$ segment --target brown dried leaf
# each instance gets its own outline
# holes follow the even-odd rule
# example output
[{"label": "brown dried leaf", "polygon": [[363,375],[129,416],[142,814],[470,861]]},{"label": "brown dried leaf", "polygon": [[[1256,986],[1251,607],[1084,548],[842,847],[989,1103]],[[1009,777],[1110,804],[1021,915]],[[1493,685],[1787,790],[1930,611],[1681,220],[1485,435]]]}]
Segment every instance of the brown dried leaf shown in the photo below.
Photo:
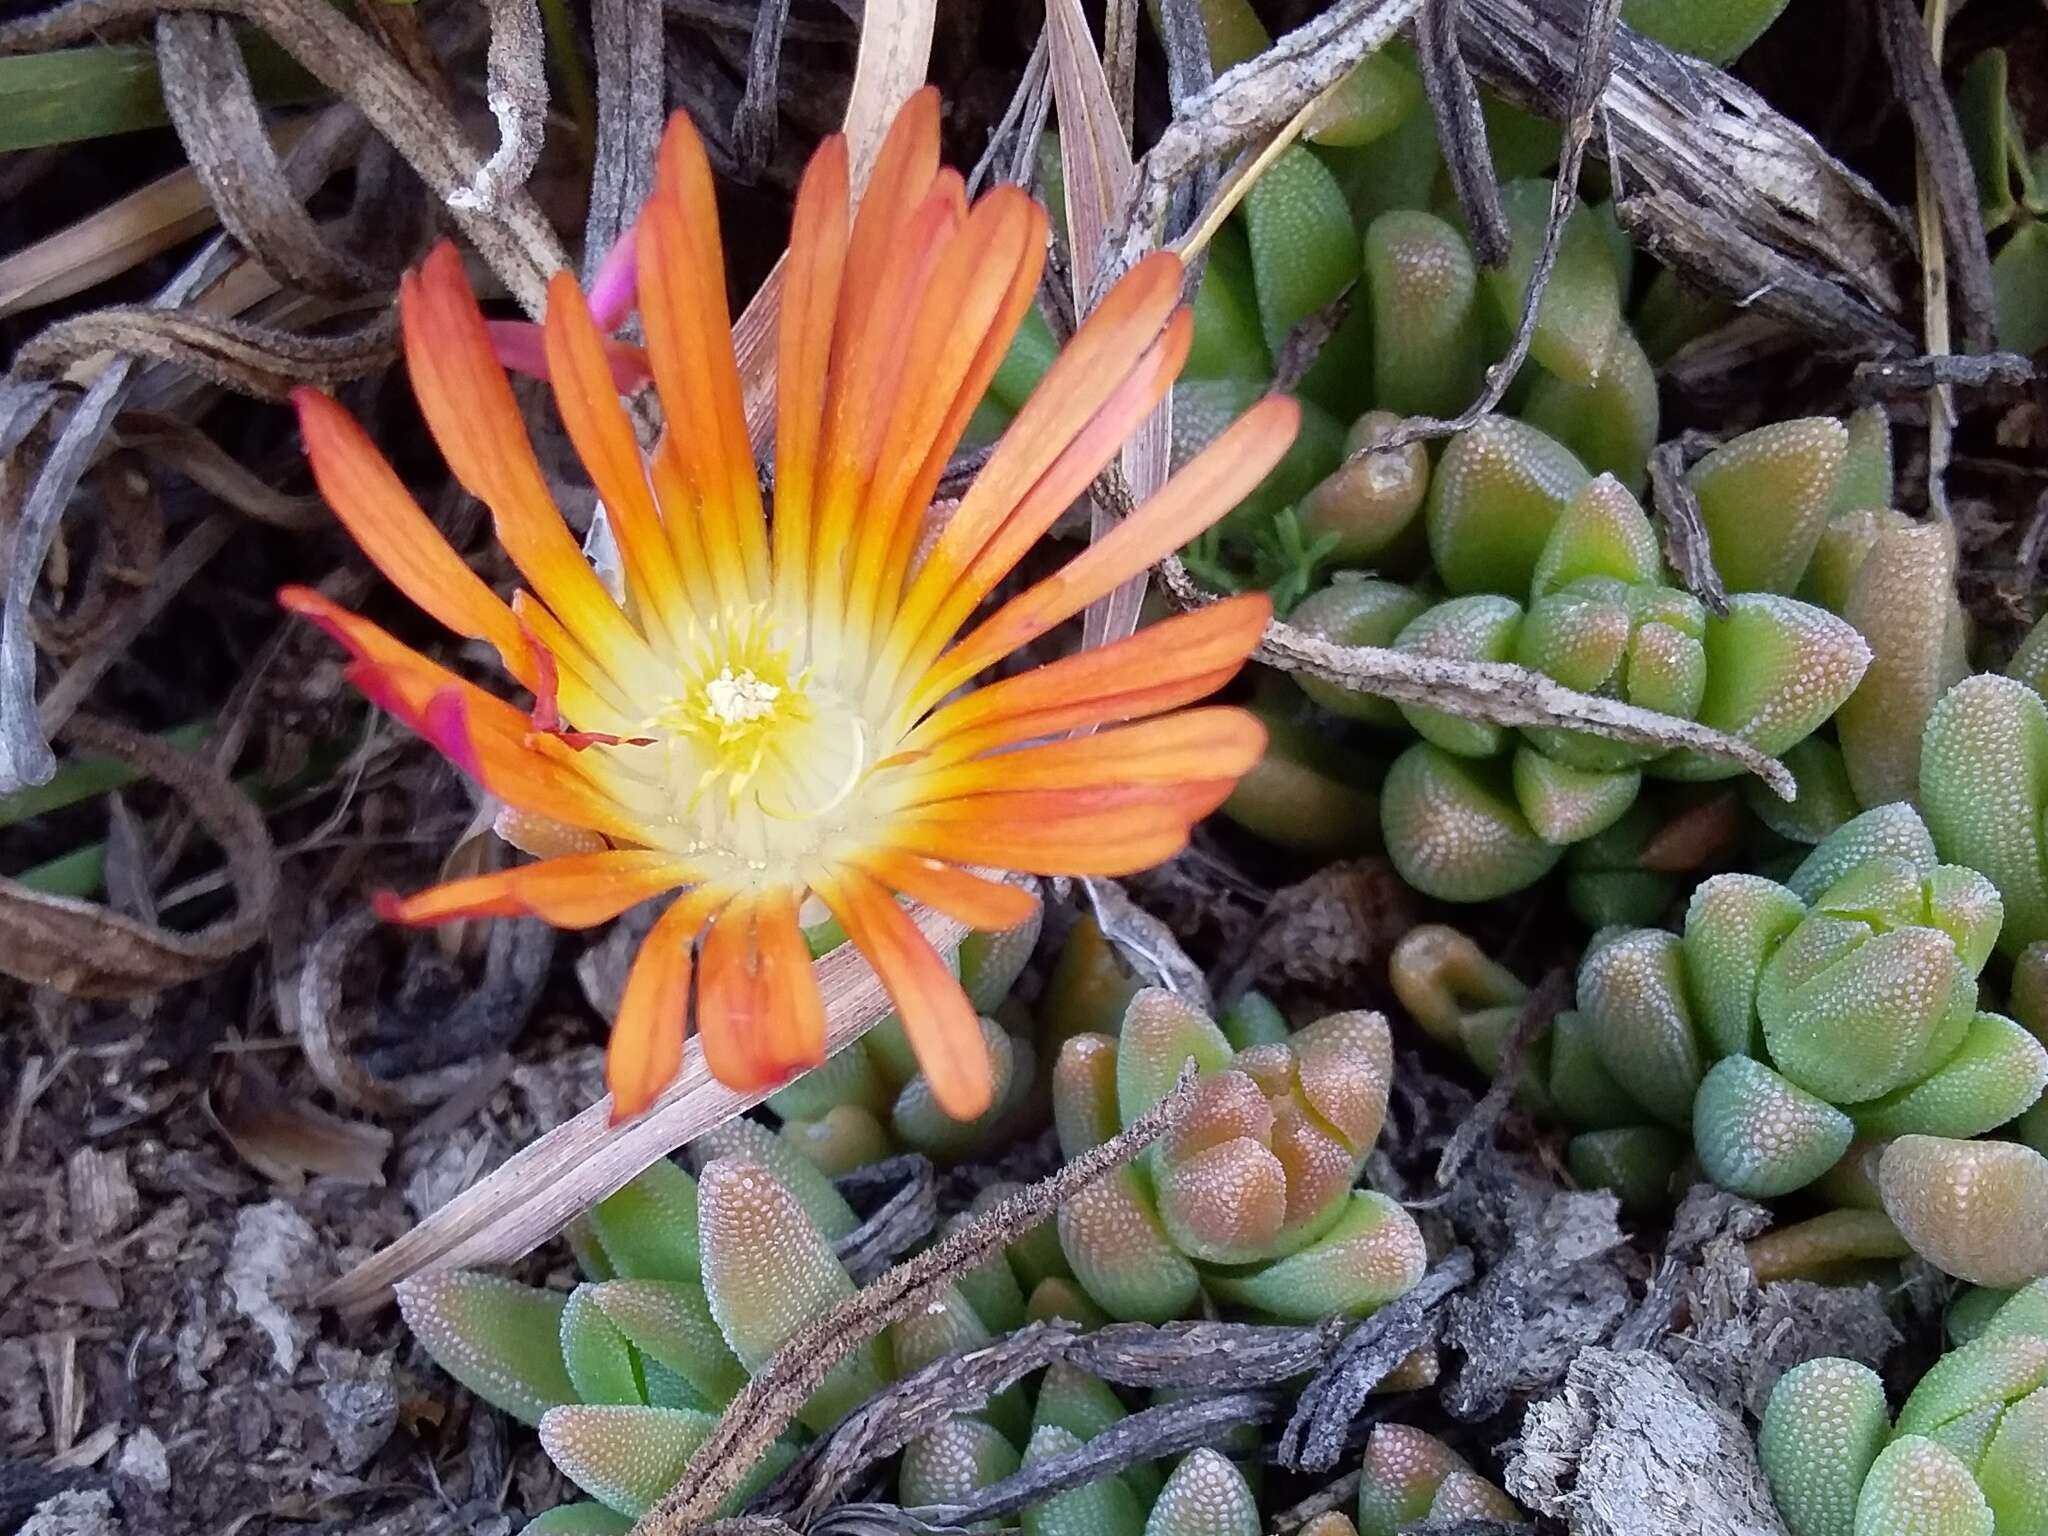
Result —
[{"label": "brown dried leaf", "polygon": [[178,932],[128,918],[103,905],[35,892],[11,880],[0,879],[0,972],[77,996],[125,998],[143,996],[206,974],[261,937],[278,887],[277,865],[269,833],[253,803],[210,765],[127,728],[76,716],[63,734],[75,746],[128,763],[173,790],[225,852],[236,896],[235,911],[195,933]]},{"label": "brown dried leaf", "polygon": [[321,1175],[355,1185],[380,1186],[385,1182],[383,1164],[394,1138],[381,1127],[337,1117],[305,1099],[288,1097],[266,1071],[248,1060],[222,1090],[218,1107],[209,1100],[208,1113],[239,1156],[264,1176],[290,1192],[302,1187],[307,1175]]}]

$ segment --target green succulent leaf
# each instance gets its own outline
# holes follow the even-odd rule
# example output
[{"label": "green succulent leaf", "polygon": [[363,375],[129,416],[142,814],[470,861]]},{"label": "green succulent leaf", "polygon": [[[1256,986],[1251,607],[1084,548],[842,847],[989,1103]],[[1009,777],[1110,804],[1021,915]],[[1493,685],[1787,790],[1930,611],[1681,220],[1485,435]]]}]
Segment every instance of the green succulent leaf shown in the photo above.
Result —
[{"label": "green succulent leaf", "polygon": [[658,1160],[590,1211],[590,1220],[617,1274],[633,1278],[694,1278],[700,1262],[697,1185],[687,1172],[666,1158]]},{"label": "green succulent leaf", "polygon": [[[689,1410],[636,1406],[575,1404],[551,1409],[539,1423],[540,1441],[548,1456],[572,1482],[611,1509],[635,1518],[645,1514],[676,1482],[719,1421],[712,1415]],[[722,1513],[737,1510],[794,1458],[794,1449],[778,1441],[771,1445],[722,1507]]]},{"label": "green succulent leaf", "polygon": [[1914,1435],[1902,1435],[1877,1456],[1859,1496],[1853,1536],[1897,1536],[1908,1531],[1917,1536],[1993,1536],[1993,1516],[1966,1464],[1952,1452],[1932,1440]]},{"label": "green succulent leaf", "polygon": [[1481,372],[1477,269],[1463,236],[1446,221],[1419,210],[1396,210],[1381,215],[1366,230],[1363,251],[1364,283],[1372,313],[1374,401],[1397,415],[1453,416],[1475,395]]},{"label": "green succulent leaf", "polygon": [[597,1502],[580,1501],[558,1506],[539,1515],[522,1528],[521,1536],[626,1536],[634,1523],[632,1518]]},{"label": "green succulent leaf", "polygon": [[1469,761],[1423,741],[1411,747],[1392,764],[1382,789],[1381,814],[1388,853],[1402,879],[1425,894],[1441,900],[1468,902],[1490,900],[1528,887],[1553,868],[1563,850],[1542,840],[1517,805],[1508,769],[1502,761]]},{"label": "green succulent leaf", "polygon": [[682,1377],[706,1402],[723,1405],[745,1383],[747,1373],[724,1340],[702,1286],[687,1281],[621,1280],[582,1288],[610,1321],[642,1355]]},{"label": "green succulent leaf", "polygon": [[1283,1321],[1310,1322],[1335,1314],[1363,1317],[1401,1296],[1421,1280],[1427,1260],[1421,1236],[1411,1216],[1397,1203],[1375,1191],[1355,1190],[1336,1223],[1309,1247],[1246,1276],[1212,1277],[1208,1288],[1219,1298],[1252,1308]]},{"label": "green succulent leaf", "polygon": [[1914,1251],[1945,1272],[1979,1285],[2016,1287],[2048,1274],[2048,1158],[2024,1145],[1998,1141],[1967,1141],[1908,1134],[1891,1143],[1879,1162],[1879,1186],[1885,1213]]},{"label": "green succulent leaf", "polygon": [[1884,1385],[1874,1372],[1854,1361],[1824,1357],[1794,1367],[1779,1379],[1767,1404],[1758,1437],[1758,1455],[1774,1499],[1793,1536],[1854,1536],[1857,1498],[1869,1470],[1889,1439],[1890,1425]]},{"label": "green succulent leaf", "polygon": [[1800,582],[1826,525],[1830,502],[1847,448],[1847,429],[1831,418],[1813,417],[1770,424],[1744,434],[1707,455],[1687,473],[1687,484],[1698,498],[1715,565],[1730,592],[1792,593]]},{"label": "green succulent leaf", "polygon": [[2048,1081],[2048,1049],[2018,1024],[1997,1014],[1980,1012],[1973,1017],[1961,1047],[1929,1076],[1870,1103],[1853,1106],[1851,1113],[1860,1135],[1887,1139],[1909,1134],[1954,1138],[1975,1137],[2010,1122],[2039,1099]]},{"label": "green succulent leaf", "polygon": [[1748,1056],[1729,1056],[1710,1068],[1701,1082],[1693,1110],[1694,1145],[1706,1175],[1724,1189],[1754,1199],[1775,1198],[1811,1184],[1840,1160],[1858,1128],[1846,1114]]},{"label": "green succulent leaf", "polygon": [[1438,1489],[1450,1474],[1472,1470],[1463,1458],[1437,1437],[1405,1424],[1383,1422],[1373,1427],[1363,1455],[1356,1528],[1359,1536],[1395,1536],[1402,1527],[1427,1518]]},{"label": "green succulent leaf", "polygon": [[[1554,377],[1584,389],[1598,383],[1621,321],[1618,275],[1599,219],[1593,210],[1581,205],[1571,212],[1539,309],[1529,355]],[[1518,324],[1549,215],[1553,184],[1541,178],[1520,178],[1501,186],[1501,199],[1514,238],[1508,260],[1500,269],[1484,273],[1483,284],[1502,323],[1511,328]]]},{"label": "green succulent leaf", "polygon": [[1685,1159],[1686,1142],[1665,1126],[1641,1124],[1580,1133],[1566,1145],[1566,1163],[1575,1180],[1585,1187],[1614,1192],[1625,1212],[1639,1215],[1663,1209],[1669,1204],[1672,1179]]},{"label": "green succulent leaf", "polygon": [[1285,150],[1265,168],[1246,195],[1243,205],[1262,331],[1269,349],[1277,350],[1296,325],[1337,298],[1360,274],[1361,255],[1342,189],[1330,171],[1309,150],[1297,145]]},{"label": "green succulent leaf", "polygon": [[587,1403],[642,1404],[646,1398],[628,1341],[594,1300],[594,1286],[584,1285],[572,1293],[562,1313],[560,1342],[563,1360],[579,1399]]},{"label": "green succulent leaf", "polygon": [[1604,1063],[1630,1096],[1667,1124],[1682,1131],[1690,1127],[1694,1100],[1706,1067],[1688,1000],[1681,942],[1677,935],[1645,929],[1625,933],[1591,950],[1581,963],[1577,987],[1579,1008],[1589,1022]]},{"label": "green succulent leaf", "polygon": [[1594,384],[1578,386],[1544,372],[1537,379],[1520,414],[1524,420],[1555,438],[1577,456],[1592,474],[1612,474],[1621,485],[1639,495],[1647,483],[1649,458],[1657,443],[1661,417],[1655,368],[1632,330],[1624,326],[1617,328]]},{"label": "green succulent leaf", "polygon": [[1424,518],[1432,560],[1445,587],[1453,593],[1494,592],[1518,598],[1526,596],[1549,534],[1570,499],[1591,476],[1571,450],[1538,429],[1511,417],[1488,417],[1449,441],[1431,478]]},{"label": "green succulent leaf", "polygon": [[[1513,599],[1491,594],[1473,594],[1432,605],[1412,620],[1395,637],[1394,648],[1410,654],[1448,660],[1497,662],[1511,660],[1517,654],[1524,617],[1522,606]],[[1420,736],[1445,751],[1467,757],[1486,757],[1499,753],[1507,739],[1506,727],[1417,706],[1400,705],[1400,713]]]},{"label": "green succulent leaf", "polygon": [[1263,1527],[1255,1498],[1242,1473],[1225,1457],[1206,1447],[1193,1450],[1174,1468],[1159,1493],[1144,1526],[1145,1536],[1258,1536]]},{"label": "green succulent leaf", "polygon": [[833,1184],[817,1167],[759,1122],[738,1115],[697,1138],[690,1146],[700,1168],[721,1157],[738,1157],[768,1169],[788,1192],[795,1196],[814,1225],[827,1238],[835,1241],[853,1232],[860,1224],[859,1217]]},{"label": "green succulent leaf", "polygon": [[549,1408],[577,1401],[577,1391],[562,1357],[561,1336],[566,1297],[474,1271],[431,1271],[405,1280],[396,1287],[397,1302],[407,1327],[447,1373],[486,1401],[523,1422],[535,1425]]},{"label": "green succulent leaf", "polygon": [[1923,739],[1920,773],[1922,811],[1943,858],[1982,872],[1997,888],[2005,905],[2000,947],[2010,955],[2048,936],[2048,868],[2044,868],[2041,843],[2042,811],[2048,804],[2048,705],[2025,683],[1982,673],[1959,683],[1935,706]]}]

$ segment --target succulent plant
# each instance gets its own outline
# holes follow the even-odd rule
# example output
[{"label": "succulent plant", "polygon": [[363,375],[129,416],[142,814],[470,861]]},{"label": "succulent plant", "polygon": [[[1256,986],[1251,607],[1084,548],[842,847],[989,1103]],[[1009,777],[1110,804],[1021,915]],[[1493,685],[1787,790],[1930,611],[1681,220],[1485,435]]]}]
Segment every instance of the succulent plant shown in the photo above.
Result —
[{"label": "succulent plant", "polygon": [[[544,1451],[594,1501],[541,1516],[540,1533],[616,1530],[602,1512],[637,1519],[671,1487],[734,1394],[790,1337],[854,1291],[833,1245],[857,1226],[856,1215],[826,1177],[765,1126],[740,1118],[692,1145],[702,1167],[698,1178],[666,1159],[655,1164],[572,1226],[571,1239],[586,1279],[566,1295],[474,1271],[433,1271],[402,1283],[398,1302],[407,1325],[443,1369],[486,1401],[538,1429]],[[1016,1247],[1030,1257],[1016,1267],[1001,1253],[946,1292],[938,1303],[859,1349],[834,1370],[797,1416],[803,1429],[821,1432],[895,1376],[950,1350],[968,1347],[1022,1322],[1021,1281],[1045,1255],[1045,1239],[1025,1238]],[[788,1436],[775,1444],[732,1499],[735,1508],[786,1465],[796,1446]],[[999,1397],[988,1409],[989,1422],[1024,1423],[1019,1399]]]},{"label": "succulent plant", "polygon": [[1922,743],[1919,803],[1941,855],[1982,871],[2000,891],[2006,913],[1999,946],[2010,955],[2048,937],[2048,858],[2044,858],[2042,813],[2048,806],[2048,704],[2024,681],[1981,673],[1961,681],[1941,698],[1929,717]]},{"label": "succulent plant", "polygon": [[1117,1035],[1083,1032],[1065,1041],[1053,1071],[1053,1100],[1060,1145],[1069,1158],[1105,1141],[1164,1096],[1189,1058],[1201,1073],[1194,1104],[1178,1124],[1138,1162],[1098,1181],[1069,1201],[1058,1217],[1062,1248],[1081,1288],[1110,1317],[1161,1322],[1187,1313],[1201,1298],[1281,1320],[1312,1321],[1337,1313],[1362,1316],[1400,1296],[1420,1279],[1425,1260],[1420,1233],[1404,1209],[1378,1192],[1354,1187],[1383,1120],[1391,1070],[1391,1045],[1384,1018],[1364,1011],[1331,1015],[1285,1037],[1236,1047],[1218,1024],[1168,992],[1148,988],[1132,998]]},{"label": "succulent plant", "polygon": [[[1483,424],[1449,445],[1432,483],[1429,524],[1441,574],[1448,556],[1476,590],[1426,608],[1396,634],[1393,646],[1420,654],[1475,661],[1518,661],[1568,686],[1708,724],[1775,756],[1804,741],[1858,687],[1871,651],[1850,624],[1822,609],[1775,592],[1737,592],[1724,618],[1664,581],[1656,534],[1635,498],[1610,474],[1556,487],[1548,505],[1540,476],[1514,466],[1545,463],[1534,428],[1505,421]],[[1405,880],[1440,900],[1484,900],[1520,889],[1549,871],[1564,849],[1614,828],[1634,805],[1645,775],[1693,781],[1725,776],[1735,770],[1690,751],[1663,754],[1559,728],[1508,729],[1406,705],[1401,712],[1422,740],[1396,759],[1381,790],[1381,812],[1388,851]],[[1704,485],[1748,506],[1781,465],[1768,443],[1712,470]],[[1398,602],[1376,589],[1355,605],[1383,624]],[[1824,502],[1840,453],[1809,473]],[[1520,582],[1526,603],[1497,590]],[[1520,497],[1507,489],[1508,475],[1523,475]]]},{"label": "succulent plant", "polygon": [[1827,1357],[1799,1365],[1779,1379],[1765,1411],[1758,1443],[1760,1459],[1776,1504],[1793,1536],[1892,1536],[1898,1532],[1948,1536],[2041,1536],[2048,1531],[2048,1281],[2037,1281],[1998,1306],[1970,1340],[1938,1360],[1907,1398],[1893,1421],[1882,1383],[1873,1371],[1853,1361]]},{"label": "succulent plant", "polygon": [[1496,1485],[1477,1473],[1463,1457],[1434,1435],[1401,1423],[1383,1422],[1373,1427],[1362,1457],[1356,1528],[1357,1536],[1391,1536],[1414,1523],[1424,1521],[1470,1519],[1520,1523],[1527,1519],[1525,1512]]},{"label": "succulent plant", "polygon": [[[972,1121],[956,1121],[940,1107],[921,1073],[899,1020],[892,1014],[818,1066],[771,1094],[767,1104],[782,1118],[782,1137],[827,1174],[837,1175],[902,1149],[950,1159],[989,1144],[992,1134],[1014,1119],[1037,1080],[1036,1051],[1030,1040],[1011,1034],[989,1016],[996,1012],[1035,948],[1042,918],[1037,915],[1015,929],[968,934],[954,957],[963,986],[978,1012],[993,1072],[995,1100],[986,1114]],[[829,946],[836,935],[821,931],[813,944],[814,954]]]}]

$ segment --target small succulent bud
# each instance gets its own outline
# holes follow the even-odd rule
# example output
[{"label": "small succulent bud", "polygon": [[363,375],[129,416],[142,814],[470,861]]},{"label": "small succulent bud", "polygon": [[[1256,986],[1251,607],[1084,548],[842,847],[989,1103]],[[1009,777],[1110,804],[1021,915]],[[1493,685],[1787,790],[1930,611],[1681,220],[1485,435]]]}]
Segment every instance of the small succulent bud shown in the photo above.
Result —
[{"label": "small succulent bud", "polygon": [[1917,1252],[1944,1271],[1977,1284],[2013,1287],[2048,1273],[2048,1158],[2028,1147],[2009,1142],[1956,1140],[1911,1134],[1893,1142],[1883,1155],[1879,1177],[1885,1210]]},{"label": "small succulent bud", "polygon": [[1844,454],[1829,501],[1829,510],[1832,515],[1855,511],[1889,509],[1896,503],[1890,418],[1883,404],[1870,404],[1852,413],[1845,422],[1846,438]]},{"label": "small succulent bud", "polygon": [[1890,1436],[1890,1420],[1883,1384],[1874,1372],[1852,1361],[1824,1357],[1799,1364],[1780,1378],[1767,1404],[1758,1437],[1759,1458],[1774,1499],[1794,1536],[1854,1536],[1858,1498],[1869,1472]]},{"label": "small succulent bud", "polygon": [[[1411,654],[1446,660],[1498,662],[1516,658],[1524,616],[1521,603],[1493,594],[1476,594],[1435,604],[1414,618],[1396,635],[1395,648]],[[1500,751],[1508,736],[1505,727],[1419,706],[1401,705],[1401,714],[1424,739],[1448,752],[1469,757],[1488,757]]]},{"label": "small succulent bud", "polygon": [[1715,565],[1730,593],[1792,593],[1808,566],[1827,520],[1830,501],[1846,451],[1848,434],[1840,422],[1817,417],[1776,423],[1746,433],[1707,455],[1687,474],[1687,483],[1698,498]]},{"label": "small succulent bud", "polygon": [[1027,1300],[1027,1320],[1035,1322],[1061,1320],[1073,1323],[1085,1331],[1105,1326],[1113,1320],[1108,1312],[1094,1301],[1076,1279],[1050,1276],[1033,1288]]},{"label": "small succulent bud", "polygon": [[[1540,305],[1529,355],[1554,377],[1582,388],[1597,384],[1621,322],[1618,274],[1600,219],[1592,209],[1580,205],[1570,216]],[[1524,177],[1504,184],[1500,195],[1514,237],[1508,260],[1500,269],[1484,273],[1482,283],[1503,323],[1511,329],[1519,322],[1553,199],[1550,181]]]},{"label": "small succulent bud", "polygon": [[[1059,1492],[1023,1511],[1020,1520],[1023,1536],[1141,1536],[1144,1513],[1135,1494],[1121,1478],[1106,1477]],[[1024,1467],[1081,1449],[1083,1440],[1054,1424],[1037,1427],[1023,1455]]]},{"label": "small succulent bud", "polygon": [[1382,790],[1381,812],[1388,853],[1402,879],[1426,895],[1449,901],[1485,901],[1525,888],[1553,868],[1563,850],[1539,837],[1516,802],[1511,776],[1503,763],[1462,759],[1424,741],[1411,747],[1391,766]]},{"label": "small succulent bud", "polygon": [[1364,241],[1364,283],[1372,311],[1374,399],[1395,415],[1453,416],[1475,395],[1481,372],[1477,269],[1463,236],[1447,222],[1420,210],[1397,210],[1379,215],[1366,230]]},{"label": "small succulent bud", "polygon": [[1276,353],[1296,325],[1334,300],[1360,275],[1361,255],[1342,188],[1322,161],[1305,148],[1292,145],[1265,167],[1244,198],[1243,214],[1248,233],[1261,326],[1268,348]]},{"label": "small succulent bud", "polygon": [[2048,936],[2048,870],[2042,854],[2042,810],[2048,803],[2048,704],[2023,682],[1983,673],[1963,680],[1944,696],[1930,715],[1923,740],[1920,770],[1921,806],[1942,856],[1983,872],[1998,889],[2006,911],[2000,946],[2010,955]]},{"label": "small succulent bud", "polygon": [[1267,730],[1267,748],[1220,808],[1223,814],[1254,834],[1280,846],[1322,854],[1354,853],[1378,845],[1377,763],[1331,739],[1329,733],[1297,719],[1298,712],[1279,708],[1271,693],[1254,697],[1251,707]]},{"label": "small succulent bud", "polygon": [[1048,1041],[1054,1046],[1082,1033],[1113,1034],[1141,984],[1124,965],[1092,915],[1083,915],[1072,927],[1051,972],[1037,1010]]},{"label": "small succulent bud", "polygon": [[854,1105],[840,1105],[827,1109],[817,1120],[786,1119],[777,1134],[797,1153],[827,1177],[836,1178],[891,1155],[895,1148],[887,1131],[870,1110]]},{"label": "small succulent bud", "polygon": [[[1372,450],[1401,420],[1390,411],[1373,410],[1358,417],[1344,439],[1344,462],[1315,486],[1297,507],[1297,518],[1306,541],[1333,538],[1328,558],[1340,564],[1407,562],[1410,545],[1421,546],[1419,519],[1431,476],[1427,451],[1420,442],[1392,450]],[[1354,638],[1353,644],[1385,643]]]},{"label": "small succulent bud", "polygon": [[1547,374],[1538,378],[1521,413],[1524,420],[1551,435],[1578,456],[1591,473],[1612,475],[1629,490],[1640,495],[1647,481],[1649,457],[1658,440],[1660,413],[1655,369],[1633,331],[1625,326],[1616,329],[1594,384],[1582,387]]},{"label": "small succulent bud", "polygon": [[[1391,582],[1340,574],[1330,585],[1306,597],[1289,616],[1288,622],[1303,633],[1341,645],[1389,646],[1411,622],[1431,607],[1427,599],[1410,587]],[[1293,676],[1304,695],[1336,715],[1378,726],[1398,726],[1404,717],[1393,702],[1300,673]]]},{"label": "small succulent bud", "polygon": [[1425,520],[1432,559],[1440,579],[1452,593],[1492,592],[1519,598],[1526,595],[1549,532],[1569,499],[1591,476],[1571,451],[1543,432],[1512,418],[1493,416],[1454,437],[1445,448],[1430,481]]},{"label": "small succulent bud", "polygon": [[1882,525],[1852,584],[1842,615],[1863,634],[1872,656],[1861,683],[1836,711],[1835,723],[1849,777],[1860,800],[1870,805],[1917,799],[1922,731],[1937,701],[1959,678],[1945,642],[1954,608],[1955,546],[1953,530],[1945,523]]},{"label": "small succulent bud", "polygon": [[1476,943],[1454,927],[1428,923],[1411,929],[1396,945],[1389,959],[1389,978],[1396,995],[1411,1017],[1438,1043],[1456,1048],[1466,1048],[1468,1021],[1474,1015],[1511,1011],[1518,1016],[1528,990],[1512,972],[1486,956]]}]

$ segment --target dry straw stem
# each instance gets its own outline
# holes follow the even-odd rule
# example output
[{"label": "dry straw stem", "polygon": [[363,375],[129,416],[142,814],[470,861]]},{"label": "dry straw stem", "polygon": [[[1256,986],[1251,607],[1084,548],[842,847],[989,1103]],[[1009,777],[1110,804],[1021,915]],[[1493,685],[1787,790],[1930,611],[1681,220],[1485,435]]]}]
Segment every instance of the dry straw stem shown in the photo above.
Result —
[{"label": "dry straw stem", "polygon": [[[1464,717],[1513,727],[1552,726],[1591,732],[1613,740],[1666,750],[1690,749],[1750,771],[1788,802],[1796,794],[1796,782],[1783,764],[1740,739],[1693,722],[1567,688],[1530,669],[1507,663],[1461,662],[1416,655],[1381,647],[1339,645],[1307,634],[1282,621],[1273,622],[1262,641],[1255,658],[1284,671],[1297,672],[1400,703],[1448,711]],[[1200,589],[1177,557],[1171,557],[1160,566],[1164,591],[1179,606],[1188,610],[1216,600]]]},{"label": "dry straw stem", "polygon": [[1699,453],[1714,445],[1713,441],[1688,432],[1653,449],[1648,466],[1654,505],[1662,525],[1664,554],[1681,585],[1716,615],[1726,616],[1729,609],[1725,584],[1712,560],[1712,549],[1698,497],[1684,476],[1697,437]]},{"label": "dry straw stem", "polygon": [[1126,1164],[1174,1124],[1192,1101],[1195,1070],[1185,1063],[1175,1089],[1115,1137],[1067,1163],[1050,1177],[1015,1193],[954,1234],[890,1270],[796,1334],[739,1393],[671,1491],[635,1526],[636,1536],[682,1536],[707,1521],[840,1361],[892,1322],[932,1303],[960,1276],[1016,1237],[1052,1218],[1060,1205],[1098,1178]]}]

